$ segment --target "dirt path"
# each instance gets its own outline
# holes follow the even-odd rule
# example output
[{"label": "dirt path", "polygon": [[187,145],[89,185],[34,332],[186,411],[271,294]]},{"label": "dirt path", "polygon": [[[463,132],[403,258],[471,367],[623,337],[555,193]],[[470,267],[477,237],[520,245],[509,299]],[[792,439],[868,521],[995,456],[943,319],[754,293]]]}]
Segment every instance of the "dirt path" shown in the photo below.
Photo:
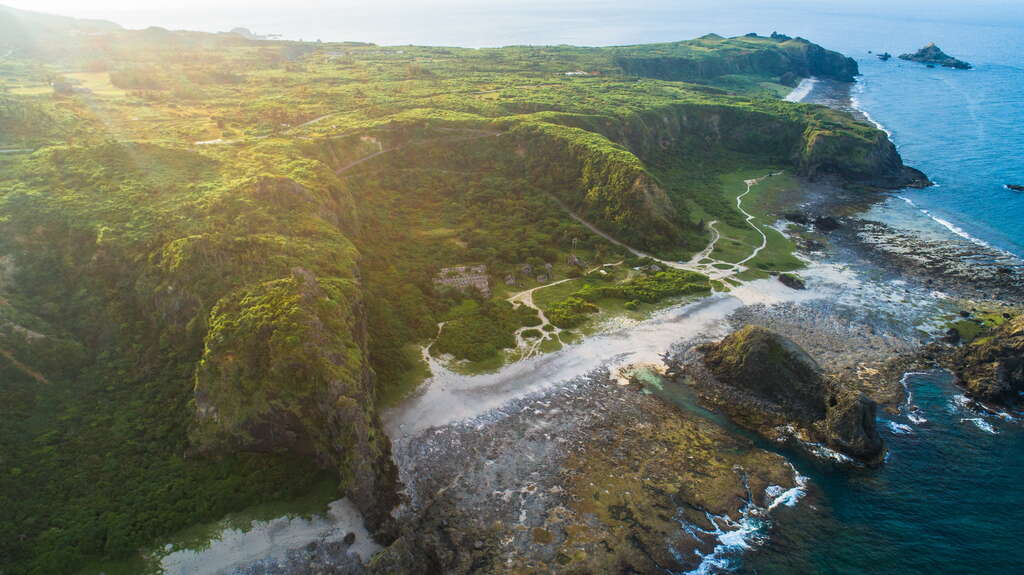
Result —
[{"label": "dirt path", "polygon": [[751,192],[753,187],[765,179],[766,175],[762,178],[745,181],[747,188],[745,192],[737,196],[737,209],[746,216],[746,222],[756,231],[761,235],[762,239],[761,245],[755,248],[753,252],[749,256],[737,263],[737,265],[741,265],[754,258],[767,246],[767,237],[761,228],[753,223],[755,217],[743,209],[742,204],[742,198]]},{"label": "dirt path", "polygon": [[713,220],[707,224],[712,233],[712,240],[704,249],[693,256],[689,261],[689,265],[695,266],[705,259],[710,259],[710,255],[713,251],[717,242],[721,236],[715,225],[717,224],[717,220]]},{"label": "dirt path", "polygon": [[[744,210],[742,206],[743,197],[750,193],[754,187],[770,176],[781,174],[782,171],[746,181],[747,189],[736,198],[737,208],[746,218],[747,223],[761,235],[762,239],[761,245],[754,248],[751,254],[739,262],[732,263],[710,257],[721,235],[716,226],[717,220],[711,221],[708,225],[712,233],[712,239],[705,248],[685,262],[665,260],[632,247],[620,241],[574,213],[558,199],[553,199],[575,220],[597,235],[639,257],[652,259],[663,265],[671,268],[701,273],[730,287],[741,281],[733,277],[748,269],[744,264],[755,258],[767,246],[767,236],[753,221],[756,217]],[[707,259],[707,263],[700,263]]]},{"label": "dirt path", "polygon": [[12,363],[15,367],[41,384],[49,385],[50,383],[43,375],[16,359],[11,352],[4,349],[0,349],[0,356],[2,356]]},{"label": "dirt path", "polygon": [[[541,325],[529,327],[522,327],[516,330],[515,335],[517,346],[520,350],[524,350],[522,358],[527,358],[539,353],[540,347],[544,341],[558,339],[562,330],[551,323],[542,309],[533,302],[533,295],[536,291],[571,281],[574,277],[561,280],[539,286],[512,295],[507,300],[515,306],[524,305],[536,311],[541,321]],[[523,336],[524,332],[531,329],[539,331],[542,336],[529,343]]]}]

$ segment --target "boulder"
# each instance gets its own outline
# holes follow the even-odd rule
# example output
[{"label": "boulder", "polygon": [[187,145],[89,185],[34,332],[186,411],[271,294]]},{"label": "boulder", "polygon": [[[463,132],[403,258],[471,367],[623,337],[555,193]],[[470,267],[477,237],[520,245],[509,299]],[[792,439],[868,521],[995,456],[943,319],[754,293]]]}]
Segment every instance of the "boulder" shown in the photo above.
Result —
[{"label": "boulder", "polygon": [[794,274],[788,273],[782,273],[777,276],[780,282],[790,288],[796,290],[802,290],[806,289],[806,285],[803,279]]},{"label": "boulder", "polygon": [[705,366],[720,389],[706,396],[738,423],[767,435],[774,435],[773,430],[781,425],[791,425],[801,429],[805,436],[851,457],[870,463],[878,463],[884,453],[884,445],[876,429],[875,417],[876,403],[864,395],[825,375],[812,357],[794,342],[763,327],[748,325],[724,338],[720,343],[702,346]]},{"label": "boulder", "polygon": [[877,459],[883,452],[883,442],[877,431],[875,423],[877,405],[864,394],[855,392],[836,386],[830,394],[825,421],[825,427],[829,447],[858,459],[869,461]]},{"label": "boulder", "polygon": [[808,421],[817,420],[825,416],[824,381],[820,366],[799,346],[787,338],[760,326],[748,325],[728,336],[719,343],[705,347],[705,364],[718,380],[730,385],[735,386],[778,405]]}]

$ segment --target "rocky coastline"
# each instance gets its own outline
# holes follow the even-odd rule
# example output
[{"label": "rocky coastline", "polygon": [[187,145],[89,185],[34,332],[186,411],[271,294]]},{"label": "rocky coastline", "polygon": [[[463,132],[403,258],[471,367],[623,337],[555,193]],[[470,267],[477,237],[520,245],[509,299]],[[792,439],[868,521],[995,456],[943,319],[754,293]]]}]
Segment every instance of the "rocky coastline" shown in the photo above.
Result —
[{"label": "rocky coastline", "polygon": [[[1015,313],[1024,305],[1021,261],[971,242],[928,240],[864,217],[869,207],[890,197],[886,191],[847,186],[832,177],[806,181],[799,198],[781,198],[777,214],[812,266],[787,288],[807,297],[738,306],[716,330],[679,334],[679,341],[651,371],[665,376],[616,378],[606,367],[512,400],[471,419],[392,437],[392,449],[404,491],[384,538],[395,541],[365,566],[339,559],[343,545],[297,551],[268,570],[258,565],[243,573],[487,573],[678,572],[710,567],[714,558],[739,551],[722,544],[723,537],[744,539],[753,519],[770,530],[774,508],[817,495],[777,450],[795,449],[840,465],[881,463],[885,451],[875,426],[876,413],[897,412],[907,400],[901,377],[911,369],[948,368],[960,378],[969,396],[981,402],[1012,401],[1021,381],[1019,320],[976,346],[944,341],[941,314],[974,307]],[[807,393],[791,402],[772,394],[783,388],[760,389],[764,379],[724,360],[719,350],[751,334],[793,351],[780,361],[803,373]],[[867,282],[827,275],[875,268],[884,279]],[[690,389],[696,396],[694,405],[669,399]],[[842,287],[823,297],[822,284]],[[774,365],[754,353],[754,364]]]}]

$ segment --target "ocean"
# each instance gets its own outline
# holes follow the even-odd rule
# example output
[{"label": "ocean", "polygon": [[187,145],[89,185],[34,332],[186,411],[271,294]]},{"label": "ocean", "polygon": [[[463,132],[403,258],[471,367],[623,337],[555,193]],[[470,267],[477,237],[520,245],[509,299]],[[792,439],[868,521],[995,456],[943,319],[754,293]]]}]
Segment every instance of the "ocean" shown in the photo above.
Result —
[{"label": "ocean", "polygon": [[[872,210],[872,217],[928,236],[973,241],[1024,257],[1024,193],[1008,190],[1004,184],[1024,184],[1024,3],[1018,0],[973,2],[911,1],[833,3],[829,1],[614,2],[569,0],[558,3],[451,0],[427,3],[385,1],[373,3],[296,0],[284,8],[257,1],[245,9],[229,2],[213,11],[197,3],[131,12],[77,6],[64,11],[75,15],[110,18],[133,27],[155,25],[216,31],[244,25],[261,34],[278,33],[290,38],[479,46],[562,43],[604,45],[681,40],[713,32],[725,35],[778,32],[801,36],[858,59],[863,74],[853,92],[855,105],[890,133],[907,163],[922,170],[940,185],[929,189],[900,191]],[[743,544],[752,547],[726,561],[728,569],[765,575],[810,573],[932,575],[943,573],[1024,573],[1024,496],[1019,495],[1024,473],[1024,424],[1008,415],[983,415],[966,408],[948,373],[909,373],[904,379],[912,398],[901,414],[879,420],[890,451],[888,462],[878,470],[841,470],[828,464],[789,453],[799,473],[810,479],[805,497],[796,505],[776,510],[765,538]],[[932,41],[949,53],[976,65],[973,71],[934,69],[896,59],[882,63],[871,52],[909,53]],[[46,0],[32,0],[27,8],[47,9]]]}]

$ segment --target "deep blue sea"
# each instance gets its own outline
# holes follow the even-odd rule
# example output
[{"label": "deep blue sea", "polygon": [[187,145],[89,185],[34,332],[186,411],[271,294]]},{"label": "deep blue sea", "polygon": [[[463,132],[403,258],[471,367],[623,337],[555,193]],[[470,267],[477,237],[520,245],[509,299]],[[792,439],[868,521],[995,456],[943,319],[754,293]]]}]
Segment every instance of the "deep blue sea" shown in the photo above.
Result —
[{"label": "deep blue sea", "polygon": [[[246,25],[258,33],[279,33],[291,38],[478,46],[564,43],[602,45],[681,40],[713,32],[725,35],[780,32],[804,37],[857,58],[863,75],[854,93],[859,107],[890,132],[906,162],[924,171],[940,185],[926,190],[901,192],[874,210],[877,218],[931,235],[959,234],[1024,257],[1024,194],[1003,188],[1004,184],[1024,184],[1024,0],[902,0],[881,1],[781,0],[655,1],[565,0],[561,2],[445,0],[425,2],[295,0],[286,4],[265,1],[209,3],[189,0],[162,7],[110,8],[118,2],[75,3],[57,0],[10,0],[11,5],[113,19],[130,26],[158,25],[215,31]],[[947,373],[910,374],[905,380],[919,410],[881,422],[891,457],[882,469],[849,473],[809,460],[795,460],[798,471],[812,480],[808,494],[796,507],[778,509],[770,539],[741,559],[740,571],[764,574],[833,573],[915,575],[1024,573],[1024,424],[964,409]],[[897,60],[881,63],[870,52],[911,53],[930,41],[977,67],[970,71],[934,69]]]}]

